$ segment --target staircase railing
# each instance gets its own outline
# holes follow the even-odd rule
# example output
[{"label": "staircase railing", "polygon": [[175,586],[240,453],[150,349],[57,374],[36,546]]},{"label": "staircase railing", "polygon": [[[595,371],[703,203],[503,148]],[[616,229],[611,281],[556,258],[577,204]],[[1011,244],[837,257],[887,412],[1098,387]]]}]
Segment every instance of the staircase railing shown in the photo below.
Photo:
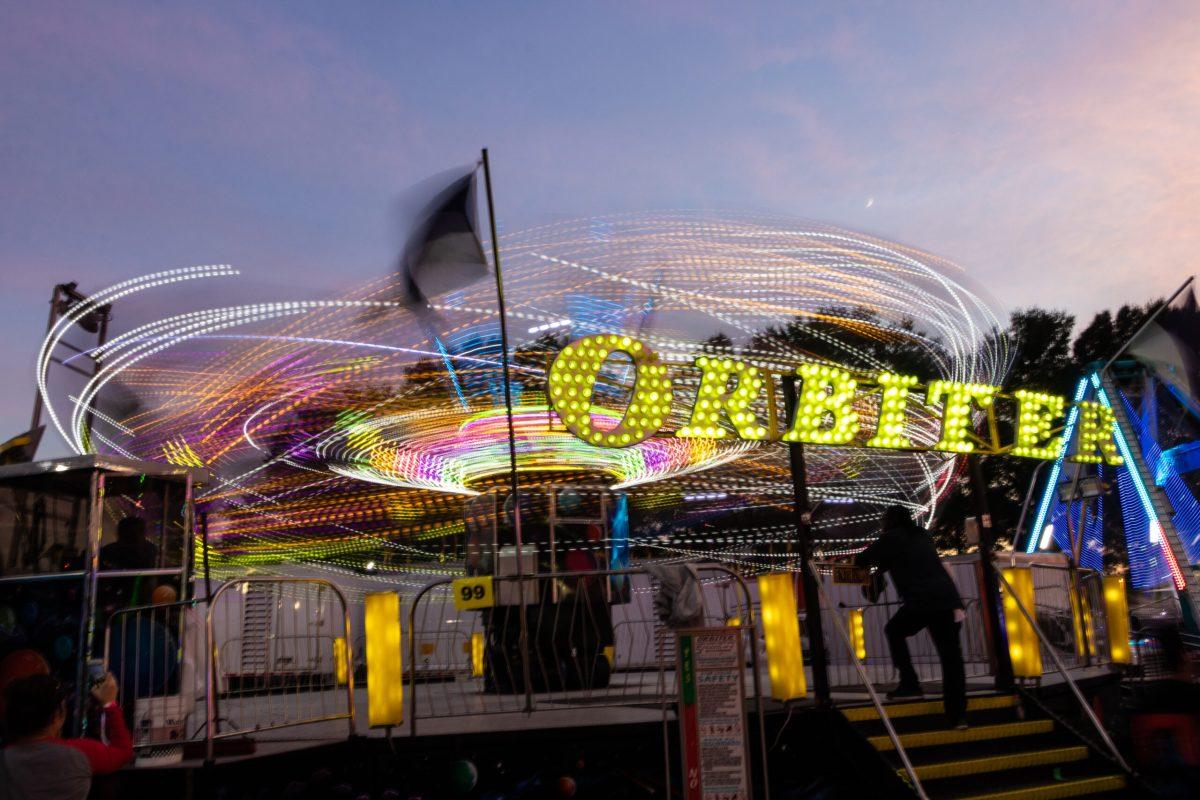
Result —
[{"label": "staircase railing", "polygon": [[1057,670],[1067,684],[1110,754],[1119,766],[1128,774],[1134,774],[1133,770],[1124,759],[1060,658],[1054,647],[1036,620],[1035,616],[1029,611],[1002,572],[997,569],[997,575],[1004,589],[1011,597],[1020,611],[1037,635],[1044,651],[1048,653]]},{"label": "staircase railing", "polygon": [[[872,683],[862,662],[858,657],[847,630],[843,622],[833,626],[838,632],[843,644],[850,656],[861,681],[878,713],[888,736],[901,761],[913,790],[921,800],[928,800],[928,796],[925,792],[914,767]],[[823,607],[834,608],[824,587],[822,578],[816,565],[810,561],[809,567],[812,572]]]}]

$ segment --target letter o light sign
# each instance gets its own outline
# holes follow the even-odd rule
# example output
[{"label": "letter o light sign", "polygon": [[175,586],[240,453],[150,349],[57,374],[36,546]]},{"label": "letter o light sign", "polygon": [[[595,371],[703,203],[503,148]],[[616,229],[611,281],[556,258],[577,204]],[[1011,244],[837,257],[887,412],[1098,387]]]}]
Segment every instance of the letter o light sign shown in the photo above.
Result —
[{"label": "letter o light sign", "polygon": [[[587,336],[563,348],[551,366],[548,381],[551,402],[565,426],[580,439],[595,445],[607,447],[627,447],[644,441],[660,429],[670,414],[672,401],[672,384],[665,365],[660,364],[657,355],[642,343],[627,336],[609,334]],[[615,353],[625,353],[631,357],[636,373],[633,391],[626,412],[618,424],[610,429],[600,429],[593,424],[591,410],[596,381],[605,362]]]}]

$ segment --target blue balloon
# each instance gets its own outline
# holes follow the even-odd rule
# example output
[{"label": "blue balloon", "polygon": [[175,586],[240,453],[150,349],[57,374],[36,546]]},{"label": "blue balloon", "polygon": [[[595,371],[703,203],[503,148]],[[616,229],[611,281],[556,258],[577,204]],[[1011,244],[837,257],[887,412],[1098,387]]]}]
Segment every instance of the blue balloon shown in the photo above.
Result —
[{"label": "blue balloon", "polygon": [[75,644],[72,637],[64,634],[57,637],[53,643],[52,652],[56,660],[61,661],[67,661],[71,659],[75,649]]},{"label": "blue balloon", "polygon": [[178,651],[175,638],[165,626],[147,617],[139,617],[137,623],[115,624],[112,629],[109,668],[121,683],[122,694],[126,696],[145,697],[163,694],[179,667],[176,661]]},{"label": "blue balloon", "polygon": [[37,620],[39,613],[39,607],[37,602],[30,600],[21,605],[19,616],[21,623],[27,627],[32,626]]}]

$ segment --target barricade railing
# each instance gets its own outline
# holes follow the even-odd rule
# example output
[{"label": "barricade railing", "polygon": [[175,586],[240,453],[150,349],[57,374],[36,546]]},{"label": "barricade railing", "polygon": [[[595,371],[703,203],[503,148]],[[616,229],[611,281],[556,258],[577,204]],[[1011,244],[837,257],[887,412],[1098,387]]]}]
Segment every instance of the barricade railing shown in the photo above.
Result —
[{"label": "barricade railing", "polygon": [[[207,759],[212,760],[216,740],[255,732],[346,720],[350,736],[355,732],[353,649],[349,611],[344,595],[333,583],[319,579],[280,578],[244,578],[227,581],[210,597],[205,614],[206,678],[205,735]],[[223,641],[217,640],[217,630],[226,632]]]},{"label": "barricade railing", "polygon": [[225,583],[209,598],[126,608],[114,611],[105,624],[104,665],[117,679],[120,699],[138,752],[172,748],[203,737],[210,760],[213,740],[261,731],[343,720],[354,733],[353,648],[347,602],[337,586],[324,580],[285,578],[244,578]]},{"label": "barricade railing", "polygon": [[[1035,583],[1036,617],[1047,638],[1043,648],[1052,648],[1070,670],[1110,663],[1102,576],[1091,569],[1075,570],[1076,588],[1073,592],[1071,571],[1064,566],[1036,564],[1031,566]],[[890,580],[874,604],[865,598],[859,585],[834,583],[831,564],[818,564],[824,594],[830,598],[830,604],[822,604],[823,623],[845,625],[851,612],[861,613],[862,648],[866,656],[860,660],[873,682],[887,682],[895,678],[885,629],[888,621],[903,603]],[[967,679],[993,675],[993,662],[988,640],[985,612],[982,602],[977,559],[944,560],[964,605],[964,618],[959,635]],[[921,681],[936,681],[942,676],[937,650],[926,630],[908,640],[913,663]],[[832,651],[827,660],[830,687],[855,686],[858,682],[855,665],[845,652]]]},{"label": "barricade railing", "polygon": [[119,701],[128,722],[135,748],[141,753],[154,749],[176,747],[198,735],[203,728],[204,659],[202,649],[191,646],[192,616],[201,601],[191,600],[117,609],[105,623],[103,658],[104,669],[114,675],[119,688]]},{"label": "barricade railing", "polygon": [[1042,648],[1052,647],[1067,667],[1074,668],[1102,665],[1110,661],[1102,579],[1099,573],[1086,569],[1071,570],[1064,566],[1032,563],[1031,568],[1034,581],[1037,620],[1049,643]]},{"label": "barricade railing", "polygon": [[[890,618],[901,606],[902,600],[890,580],[874,604],[865,598],[859,585],[835,583],[826,564],[818,564],[819,583],[829,603],[822,603],[822,619],[825,627],[834,624],[846,626],[850,611],[861,612],[864,657],[861,663],[873,683],[885,683],[894,679],[894,673],[885,628]],[[966,677],[983,677],[993,673],[980,594],[977,565],[973,560],[946,562],[964,604],[965,616],[959,635]],[[929,632],[923,631],[908,641],[913,664],[921,681],[938,680],[941,676],[940,660]],[[846,651],[827,648],[829,684],[832,688],[858,686],[861,682],[855,662]]]},{"label": "barricade railing", "polygon": [[[657,584],[643,568],[494,577],[494,607],[477,610],[457,610],[449,578],[430,583],[417,593],[409,607],[405,636],[409,734],[417,735],[420,720],[452,716],[607,707],[661,708],[665,725],[667,710],[677,698],[675,632],[661,623],[653,605]],[[695,565],[702,589],[704,625],[737,626],[745,635],[746,668],[757,711],[764,776],[766,763],[760,659],[761,644],[751,592],[741,577],[721,565]],[[519,600],[525,599],[526,645],[522,651]],[[431,671],[422,660],[422,647],[427,658],[438,667]]]}]

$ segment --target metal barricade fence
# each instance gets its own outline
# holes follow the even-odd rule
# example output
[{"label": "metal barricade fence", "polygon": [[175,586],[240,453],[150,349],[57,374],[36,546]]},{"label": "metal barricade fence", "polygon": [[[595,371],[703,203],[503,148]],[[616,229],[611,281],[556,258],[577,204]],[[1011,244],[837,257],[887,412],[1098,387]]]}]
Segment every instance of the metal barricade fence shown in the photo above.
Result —
[{"label": "metal barricade fence", "polygon": [[[830,598],[834,607],[822,607],[822,617],[825,630],[835,623],[847,628],[851,612],[860,611],[862,618],[862,645],[865,655],[861,660],[872,683],[888,683],[895,679],[885,627],[890,618],[901,606],[900,598],[891,580],[874,604],[866,600],[859,585],[834,583],[832,575],[824,574],[822,584],[826,596]],[[987,638],[976,558],[944,561],[965,605],[965,616],[960,633],[966,676],[970,678],[991,675],[992,667]],[[923,631],[908,641],[914,667],[922,681],[940,680],[941,668],[937,651],[927,631]],[[833,688],[859,687],[860,680],[853,661],[843,647],[830,647],[827,634],[829,684]]]},{"label": "metal barricade fence", "polygon": [[[1035,592],[1037,622],[1061,660],[1069,668],[1099,665],[1110,662],[1102,580],[1102,576],[1093,570],[1080,569],[1076,571],[1077,590],[1072,590],[1070,570],[1063,566],[1038,564],[1032,564]],[[1043,651],[1043,655],[1047,660],[1050,654]]]},{"label": "metal barricade fence", "polygon": [[[345,596],[332,582],[316,579],[280,578],[244,578],[226,582],[210,597],[205,618],[207,668],[206,673],[206,739],[211,760],[214,740],[259,731],[345,720],[352,736],[355,722],[352,630]],[[226,632],[218,642],[217,630]]]},{"label": "metal barricade fence", "polygon": [[176,747],[189,740],[207,739],[210,759],[214,739],[288,727],[346,720],[354,733],[353,650],[347,604],[340,590],[328,581],[305,579],[245,578],[224,583],[207,602],[203,599],[122,609],[113,612],[105,626],[104,665],[118,680],[122,706],[130,725],[135,747],[142,751]]},{"label": "metal barricade fence", "polygon": [[203,702],[205,664],[202,650],[190,645],[196,611],[201,602],[193,600],[126,608],[114,611],[105,624],[103,667],[115,676],[119,689],[119,700],[129,725],[135,748],[140,752],[178,746],[202,732],[204,723]]},{"label": "metal barricade fence", "polygon": [[[644,569],[626,570],[539,574],[530,577],[495,577],[495,607],[473,611],[456,609],[450,579],[437,581],[420,590],[409,608],[405,634],[410,732],[415,736],[420,719],[465,715],[598,706],[659,706],[675,700],[675,633],[661,624],[653,607],[655,585]],[[761,701],[759,658],[761,646],[751,594],[744,581],[729,569],[713,565],[697,565],[702,587],[705,625],[739,625],[745,632],[749,690]],[[518,602],[524,582],[527,640],[521,642]],[[616,599],[610,606],[602,589],[612,580]],[[558,603],[549,601],[552,582],[557,582]]]}]

